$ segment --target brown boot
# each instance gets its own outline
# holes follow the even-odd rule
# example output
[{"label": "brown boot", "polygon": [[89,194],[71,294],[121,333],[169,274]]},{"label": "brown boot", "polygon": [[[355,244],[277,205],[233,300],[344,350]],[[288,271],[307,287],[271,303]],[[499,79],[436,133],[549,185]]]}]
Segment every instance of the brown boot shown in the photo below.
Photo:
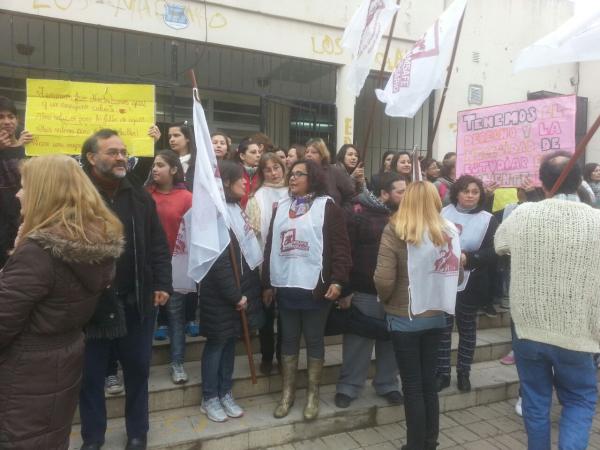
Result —
[{"label": "brown boot", "polygon": [[274,412],[274,418],[282,418],[288,415],[289,411],[293,404],[295,399],[296,383],[296,376],[298,364],[298,355],[283,355],[279,364],[282,375],[282,394],[280,402]]},{"label": "brown boot", "polygon": [[320,385],[324,360],[308,357],[308,380],[307,399],[304,411],[304,416],[305,420],[313,420],[318,416],[319,408],[319,385]]}]

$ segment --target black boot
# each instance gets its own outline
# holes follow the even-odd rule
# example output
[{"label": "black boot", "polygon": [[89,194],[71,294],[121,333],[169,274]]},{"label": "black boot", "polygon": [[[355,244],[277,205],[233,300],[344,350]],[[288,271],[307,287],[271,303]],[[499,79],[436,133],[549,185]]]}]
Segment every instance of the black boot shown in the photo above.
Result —
[{"label": "black boot", "polygon": [[443,374],[439,374],[436,376],[437,390],[438,392],[450,386],[450,375]]},{"label": "black boot", "polygon": [[469,377],[469,373],[464,373],[458,372],[457,375],[457,386],[459,391],[464,392],[470,392],[471,390],[471,385]]}]

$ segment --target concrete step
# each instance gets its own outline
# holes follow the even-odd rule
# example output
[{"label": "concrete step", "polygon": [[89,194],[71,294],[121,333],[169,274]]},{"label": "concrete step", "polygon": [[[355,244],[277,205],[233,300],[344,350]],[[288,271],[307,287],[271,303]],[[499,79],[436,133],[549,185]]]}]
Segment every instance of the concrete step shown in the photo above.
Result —
[{"label": "concrete step", "polygon": [[[313,422],[303,421],[302,414],[306,390],[298,390],[296,403],[287,418],[274,419],[272,413],[279,398],[278,393],[268,393],[240,399],[239,403],[245,410],[244,417],[221,423],[210,422],[198,406],[178,408],[150,414],[149,449],[190,450],[194,449],[211,450],[221,449],[238,450],[265,448],[357,429],[388,424],[404,419],[403,406],[391,406],[382,398],[376,395],[369,384],[362,395],[346,409],[338,409],[334,403],[335,385],[328,385],[321,388],[321,405],[319,418]],[[440,393],[440,411],[445,412],[483,405],[516,397],[518,390],[518,378],[515,366],[502,366],[497,360],[473,364],[471,373],[472,391],[468,393],[459,393],[456,387],[454,374],[451,386]],[[123,418],[109,420],[104,450],[123,450],[126,437]],[[71,449],[78,449],[81,444],[78,426],[74,426],[72,432]]]},{"label": "concrete step", "polygon": [[[499,312],[497,317],[493,318],[488,317],[482,314],[478,316],[478,329],[482,330],[486,329],[508,327],[510,326],[510,312]],[[186,352],[185,359],[190,362],[200,360],[204,346],[205,341],[205,337],[186,337]],[[168,339],[167,341],[154,341],[153,348],[152,365],[163,365],[170,363],[170,354],[169,356],[170,346]],[[257,334],[251,337],[251,343],[254,354],[260,354],[260,343]],[[326,345],[341,344],[342,340],[342,336],[330,336],[326,337]],[[236,346],[236,355],[246,355],[245,349],[242,341],[239,341]]]},{"label": "concrete step", "polygon": [[[168,365],[156,366],[151,367],[149,394],[149,407],[151,412],[155,412],[191,406],[198,406],[201,401],[201,372],[200,361],[195,361],[184,364],[190,380],[184,385],[174,385],[170,378]],[[260,360],[260,355],[255,355],[254,360],[257,371],[257,385],[252,385],[247,356],[236,356],[233,393],[236,398],[246,398],[254,396],[281,392],[281,377],[275,372],[270,376],[261,375],[258,371]],[[496,361],[510,351],[510,330],[505,328],[479,330],[477,338],[477,344],[474,357],[474,362]],[[325,365],[322,377],[322,385],[335,384],[338,380],[342,359],[342,344],[326,346]],[[123,416],[125,400],[124,394],[109,396],[106,403],[108,418],[114,418]],[[306,360],[305,351],[301,350],[298,379],[298,387],[302,388],[306,386]],[[458,341],[458,335],[454,332],[452,342],[452,359],[455,364]],[[374,376],[374,366],[372,362],[369,377]],[[74,422],[79,423],[78,414]]]}]

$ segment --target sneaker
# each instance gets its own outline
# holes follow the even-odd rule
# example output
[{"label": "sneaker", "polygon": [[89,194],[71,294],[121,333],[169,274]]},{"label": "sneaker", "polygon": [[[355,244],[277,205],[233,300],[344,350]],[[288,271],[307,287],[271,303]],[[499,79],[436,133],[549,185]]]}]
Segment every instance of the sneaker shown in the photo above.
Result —
[{"label": "sneaker", "polygon": [[224,410],[217,396],[216,397],[208,400],[203,400],[201,406],[201,412],[207,415],[209,419],[215,422],[222,422],[227,421],[228,417]]},{"label": "sneaker", "polygon": [[514,365],[515,363],[514,353],[515,352],[511,351],[509,353],[502,358],[500,359],[500,363],[504,365]]},{"label": "sneaker", "polygon": [[237,418],[243,416],[244,412],[242,408],[236,403],[230,391],[224,397],[220,398],[220,402],[224,411],[228,417]]},{"label": "sneaker", "polygon": [[334,402],[337,408],[341,408],[343,409],[349,407],[353,399],[345,394],[341,393],[336,393],[334,398]]},{"label": "sneaker", "polygon": [[188,376],[184,368],[183,364],[179,363],[172,363],[170,367],[170,371],[172,380],[174,384],[185,384],[188,380]]},{"label": "sneaker", "polygon": [[488,304],[482,308],[483,313],[488,317],[493,318],[497,317],[498,314],[494,306]]},{"label": "sneaker", "polygon": [[198,323],[196,322],[191,321],[186,324],[186,331],[185,329],[186,334],[190,337],[198,337],[200,334],[200,328]]},{"label": "sneaker", "polygon": [[515,411],[517,415],[521,417],[523,416],[522,407],[522,397],[519,397],[515,405]]},{"label": "sneaker", "polygon": [[154,339],[158,341],[163,341],[167,340],[168,336],[168,327],[166,326],[159,326],[156,330],[154,334]]},{"label": "sneaker", "polygon": [[122,381],[118,375],[110,375],[105,378],[105,390],[108,395],[117,395],[123,392],[124,389]]}]

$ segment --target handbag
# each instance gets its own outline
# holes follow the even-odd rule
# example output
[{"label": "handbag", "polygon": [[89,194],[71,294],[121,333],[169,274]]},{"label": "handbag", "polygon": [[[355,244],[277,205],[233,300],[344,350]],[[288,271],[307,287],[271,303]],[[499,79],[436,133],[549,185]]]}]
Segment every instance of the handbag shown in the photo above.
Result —
[{"label": "handbag", "polygon": [[370,339],[380,340],[385,341],[390,340],[390,335],[388,330],[386,321],[382,319],[378,319],[364,314],[358,308],[351,304],[349,308],[345,309],[335,308],[331,309],[326,323],[325,332],[325,336],[330,336],[342,334],[353,334]]}]

